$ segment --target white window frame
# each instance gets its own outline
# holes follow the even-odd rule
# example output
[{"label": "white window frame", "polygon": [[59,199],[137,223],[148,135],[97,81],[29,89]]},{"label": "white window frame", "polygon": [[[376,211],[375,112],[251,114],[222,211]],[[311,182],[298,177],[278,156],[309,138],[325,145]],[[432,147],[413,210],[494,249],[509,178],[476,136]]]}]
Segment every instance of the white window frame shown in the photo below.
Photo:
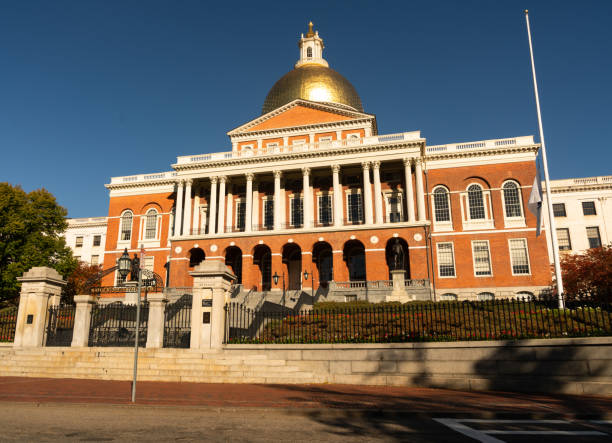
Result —
[{"label": "white window frame", "polygon": [[585,229],[586,236],[587,242],[587,249],[592,249],[589,239],[591,238],[588,234],[589,229],[596,229],[598,234],[599,244],[598,248],[603,246],[603,244],[601,234],[601,228],[598,226],[586,226]]},{"label": "white window frame", "polygon": [[[239,232],[243,232],[246,228],[246,200],[241,197],[235,199],[235,212],[234,210],[235,218],[235,222],[233,226],[233,228],[235,227]],[[244,226],[240,228],[239,221],[239,208],[243,203],[244,205]]]},{"label": "white window frame", "polygon": [[[460,193],[460,204],[462,219],[463,230],[471,230],[494,229],[494,221],[490,189],[484,187],[481,183],[475,182],[471,182],[466,186],[465,191]],[[470,219],[470,212],[468,190],[472,185],[476,185],[480,187],[482,192],[485,219]]]},{"label": "white window frame", "polygon": [[[91,255],[90,262],[90,263],[92,266],[96,266],[100,264],[100,257],[101,256],[93,254],[95,255]],[[96,263],[94,263],[94,256],[96,259]]]},{"label": "white window frame", "polygon": [[334,204],[333,191],[327,191],[323,192],[317,192],[316,197],[317,195],[317,220],[320,225],[324,222],[321,221],[321,198],[324,197],[329,198],[330,203],[329,207],[331,212],[330,217],[328,224],[330,226],[334,224]]},{"label": "white window frame", "polygon": [[[508,250],[510,258],[510,264],[511,272],[513,276],[530,276],[532,272],[531,264],[530,262],[528,242],[526,238],[508,238]],[[527,264],[529,272],[527,273],[514,273],[514,266],[512,252],[512,247],[511,245],[512,241],[519,241],[519,240],[524,242],[525,251],[527,260]]]},{"label": "white window frame", "polygon": [[[438,277],[447,279],[450,278],[457,278],[456,263],[454,253],[454,246],[453,242],[436,242],[437,263],[438,273]],[[440,260],[440,245],[449,245],[450,243],[451,249],[451,254],[453,269],[453,275],[449,276],[441,275],[440,268],[441,261]]]},{"label": "white window frame", "polygon": [[[134,220],[135,218],[133,210],[123,210],[119,218],[119,227],[117,245],[117,249],[123,249],[126,247],[130,247],[134,232]],[[121,240],[123,229],[123,219],[124,215],[129,212],[131,215],[130,236],[130,240]]]},{"label": "white window frame", "polygon": [[[433,227],[434,231],[439,232],[444,232],[453,231],[453,222],[451,200],[451,193],[447,186],[441,185],[436,185],[432,190],[430,197],[431,207],[433,208],[432,215]],[[444,189],[447,194],[449,217],[449,221],[437,221],[435,214],[436,209],[435,200],[435,191],[438,189]]]},{"label": "white window frame", "polygon": [[[475,277],[480,278],[488,278],[493,277],[493,269],[491,257],[491,253],[490,244],[489,240],[472,240],[471,245],[473,264],[473,272]],[[486,242],[487,246],[488,257],[489,265],[489,269],[490,273],[485,275],[478,275],[476,271],[477,267],[476,267],[474,243]]]},{"label": "white window frame", "polygon": [[[347,189],[345,192],[345,198],[346,210],[345,219],[348,223],[352,223],[359,222],[356,224],[364,224],[365,220],[363,195],[362,194],[361,189]],[[359,195],[360,204],[361,212],[361,220],[352,220],[350,217],[351,213],[349,209],[349,195],[354,195],[352,194]]]},{"label": "white window frame", "polygon": [[[157,208],[149,208],[145,213],[139,217],[140,221],[139,238],[138,243],[146,247],[160,247],[161,227],[161,219],[162,215]],[[146,233],[146,225],[149,211],[155,211],[156,215],[155,226],[155,234],[154,238],[145,239]]]},{"label": "white window frame", "polygon": [[[581,199],[583,200],[579,200],[580,204],[580,212],[581,216],[586,217],[595,217],[599,215],[600,213],[599,209],[597,208],[597,204],[595,199]],[[584,214],[584,208],[583,204],[585,203],[593,203],[593,208],[595,212],[595,214],[587,214],[589,215]]]},{"label": "white window frame", "polygon": [[[288,198],[289,200],[289,226],[293,228],[299,228],[304,227],[305,222],[304,203],[304,197],[302,193],[298,193],[294,194],[289,194]],[[294,198],[299,198],[301,201],[302,222],[301,225],[294,225],[293,209],[292,202]]]},{"label": "white window frame", "polygon": [[[75,249],[78,248],[82,248],[84,244],[84,236],[82,235],[80,235],[75,237]],[[80,240],[80,245],[79,242],[79,238]]]},{"label": "white window frame", "polygon": [[275,204],[273,196],[265,196],[263,197],[262,198],[262,229],[260,230],[270,230],[270,229],[266,224],[266,208],[268,204],[272,204],[272,222],[271,227],[273,230],[274,226],[274,219],[275,215],[274,204]]},{"label": "white window frame", "polygon": [[[387,190],[383,192],[384,197],[385,213],[385,219],[386,223],[391,223],[390,217],[391,215],[391,205],[389,202],[389,198],[394,197],[398,198],[399,200],[398,206],[399,210],[400,222],[405,221],[403,210],[403,194],[401,191]],[[392,223],[397,223],[396,221]]]},{"label": "white window frame", "polygon": [[[556,228],[557,230],[557,234],[559,250],[561,252],[567,252],[572,251],[572,243],[570,229],[567,227],[559,227],[561,228]],[[570,248],[564,249],[562,249],[560,244],[561,238],[559,235],[560,230],[561,231],[566,231],[567,233],[567,239],[569,247]]]},{"label": "white window frame", "polygon": [[[500,191],[501,195],[503,215],[504,219],[504,224],[505,228],[522,227],[526,227],[525,217],[525,213],[522,195],[522,189],[519,183],[515,180],[507,180],[502,183]],[[504,186],[509,183],[513,183],[517,186],[517,190],[521,215],[522,216],[516,217],[506,217],[506,201],[505,197]]]}]

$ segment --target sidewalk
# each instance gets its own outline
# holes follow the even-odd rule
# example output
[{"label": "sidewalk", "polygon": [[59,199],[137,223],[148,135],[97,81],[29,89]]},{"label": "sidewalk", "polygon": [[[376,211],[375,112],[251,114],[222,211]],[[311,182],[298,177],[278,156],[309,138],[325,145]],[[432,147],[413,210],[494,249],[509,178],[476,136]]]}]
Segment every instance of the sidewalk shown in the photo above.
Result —
[{"label": "sidewalk", "polygon": [[[589,396],[563,396],[493,392],[466,392],[440,389],[343,385],[276,385],[139,382],[137,386],[137,405],[190,406],[224,408],[237,408],[342,409],[365,410],[408,411],[413,413],[492,414],[529,414],[542,416],[552,414],[576,417],[582,416],[612,418],[612,398]],[[0,402],[123,404],[130,404],[131,392],[131,383],[127,381],[7,377],[0,377]]]}]

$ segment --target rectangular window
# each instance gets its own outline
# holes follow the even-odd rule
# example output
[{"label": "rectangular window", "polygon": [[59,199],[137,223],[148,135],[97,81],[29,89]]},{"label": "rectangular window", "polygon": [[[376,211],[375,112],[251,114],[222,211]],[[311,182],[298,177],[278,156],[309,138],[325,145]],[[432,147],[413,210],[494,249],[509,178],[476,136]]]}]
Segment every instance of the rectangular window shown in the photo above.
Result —
[{"label": "rectangular window", "polygon": [[401,194],[397,193],[388,196],[387,199],[388,221],[393,223],[402,221],[402,199]]},{"label": "rectangular window", "polygon": [[94,266],[99,264],[99,256],[97,255],[92,255],[91,258],[91,265],[95,265]]},{"label": "rectangular window", "polygon": [[587,216],[590,215],[596,215],[595,201],[583,201],[582,203],[583,215]]},{"label": "rectangular window", "polygon": [[558,228],[557,230],[557,234],[559,249],[561,251],[567,251],[572,249],[571,246],[571,242],[570,238],[569,229],[567,228]]},{"label": "rectangular window", "polygon": [[526,239],[513,239],[509,241],[510,247],[510,256],[511,260],[512,272],[514,275],[521,274],[530,274],[529,263],[527,245]]},{"label": "rectangular window", "polygon": [[267,143],[266,146],[267,149],[274,149],[278,147],[280,145],[276,142],[272,142],[274,143]]},{"label": "rectangular window", "polygon": [[291,199],[291,227],[301,227],[303,224],[303,199],[299,196],[293,196]]},{"label": "rectangular window", "polygon": [[449,242],[450,243],[438,243],[437,246],[439,273],[440,277],[455,277],[455,270],[453,248],[453,244]]},{"label": "rectangular window", "polygon": [[596,248],[601,247],[601,241],[599,229],[598,227],[588,227],[586,228],[587,234],[587,236],[589,244],[589,248]]},{"label": "rectangular window", "polygon": [[145,256],[143,261],[142,268],[150,271],[154,271],[154,257],[152,256]]},{"label": "rectangular window", "polygon": [[362,205],[361,194],[357,193],[352,193],[347,195],[347,209],[348,221],[351,223],[361,223],[363,220],[363,214]]},{"label": "rectangular window", "polygon": [[332,211],[332,196],[328,194],[323,195],[318,196],[319,221],[319,223],[326,226],[331,224],[333,220]]},{"label": "rectangular window", "polygon": [[273,229],[274,223],[274,203],[273,199],[265,199],[264,202],[264,227],[268,230]]},{"label": "rectangular window", "polygon": [[81,261],[81,257],[80,256],[76,256],[74,257],[79,263]]},{"label": "rectangular window", "polygon": [[126,281],[129,274],[124,277],[123,278],[117,270],[116,272],[116,286],[122,286]]},{"label": "rectangular window", "polygon": [[492,275],[490,257],[489,249],[489,245],[488,241],[473,241],[472,243],[474,264],[475,276],[488,276]]},{"label": "rectangular window", "polygon": [[236,206],[236,226],[239,231],[244,231],[245,229],[245,218],[246,206],[246,202],[242,201],[237,201]]},{"label": "rectangular window", "polygon": [[566,211],[565,204],[563,203],[553,203],[553,213],[555,217],[566,217]]},{"label": "rectangular window", "polygon": [[76,239],[75,248],[81,248],[83,245],[83,237],[81,236],[77,236]]},{"label": "rectangular window", "polygon": [[100,246],[101,244],[101,235],[94,235],[93,240],[93,246]]}]

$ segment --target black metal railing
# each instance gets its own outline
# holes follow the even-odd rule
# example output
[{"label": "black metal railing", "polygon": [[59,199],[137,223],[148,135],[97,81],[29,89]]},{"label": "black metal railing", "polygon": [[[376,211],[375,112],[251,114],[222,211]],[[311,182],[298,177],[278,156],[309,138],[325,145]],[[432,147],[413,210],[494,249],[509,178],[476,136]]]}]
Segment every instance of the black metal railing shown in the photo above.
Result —
[{"label": "black metal railing", "polygon": [[612,305],[608,303],[581,301],[567,302],[566,309],[558,309],[556,300],[509,299],[505,300],[396,304],[372,305],[344,307],[340,304],[331,307],[315,308],[309,311],[294,312],[290,310],[275,312],[258,312],[233,303],[225,306],[226,322],[225,343],[334,343],[450,341],[566,337],[595,336],[612,336]]},{"label": "black metal railing", "polygon": [[13,342],[14,340],[17,318],[18,309],[16,307],[6,309],[0,312],[0,342]]},{"label": "black metal railing", "polygon": [[49,307],[47,317],[46,341],[45,346],[70,346],[72,342],[76,307],[73,305],[61,305]]},{"label": "black metal railing", "polygon": [[[137,305],[128,305],[117,302],[106,305],[95,305],[92,310],[91,317],[91,324],[89,334],[89,347],[95,347],[114,346],[118,347],[127,346],[134,346],[135,340]],[[139,346],[144,347],[146,344],[149,306],[147,302],[142,302],[141,307],[139,326]]]},{"label": "black metal railing", "polygon": [[192,298],[192,294],[185,294],[175,302],[167,305],[166,304],[164,316],[164,336],[163,347],[168,348],[190,348],[191,324]]}]

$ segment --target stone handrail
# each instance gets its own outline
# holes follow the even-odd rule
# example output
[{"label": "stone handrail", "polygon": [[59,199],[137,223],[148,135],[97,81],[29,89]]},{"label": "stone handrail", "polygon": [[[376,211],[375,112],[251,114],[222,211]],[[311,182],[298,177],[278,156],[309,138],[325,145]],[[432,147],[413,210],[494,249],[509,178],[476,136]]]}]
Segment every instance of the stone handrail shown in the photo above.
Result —
[{"label": "stone handrail", "polygon": [[428,146],[426,149],[426,155],[434,155],[442,153],[457,152],[468,151],[472,150],[495,149],[508,146],[521,146],[534,144],[533,136],[524,136],[520,137],[517,137],[505,139],[495,139],[471,142],[455,144],[451,144]]}]

